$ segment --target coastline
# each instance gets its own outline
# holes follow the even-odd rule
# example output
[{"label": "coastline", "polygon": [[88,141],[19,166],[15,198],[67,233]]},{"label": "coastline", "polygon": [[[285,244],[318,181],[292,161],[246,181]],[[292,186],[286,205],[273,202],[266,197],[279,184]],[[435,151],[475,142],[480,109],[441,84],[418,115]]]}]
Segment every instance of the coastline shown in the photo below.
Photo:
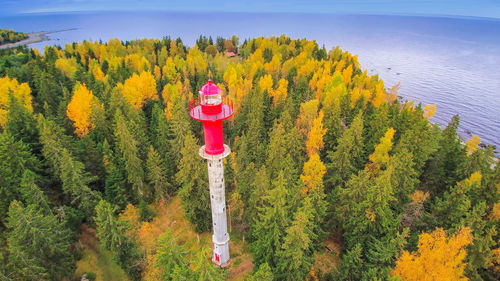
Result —
[{"label": "coastline", "polygon": [[47,41],[51,40],[50,39],[48,35],[49,34],[63,32],[67,31],[76,30],[76,28],[72,28],[70,29],[57,30],[49,31],[33,32],[28,34],[28,38],[25,39],[17,42],[0,45],[0,49],[4,49],[15,48],[19,46],[23,46],[31,44],[36,43]]}]

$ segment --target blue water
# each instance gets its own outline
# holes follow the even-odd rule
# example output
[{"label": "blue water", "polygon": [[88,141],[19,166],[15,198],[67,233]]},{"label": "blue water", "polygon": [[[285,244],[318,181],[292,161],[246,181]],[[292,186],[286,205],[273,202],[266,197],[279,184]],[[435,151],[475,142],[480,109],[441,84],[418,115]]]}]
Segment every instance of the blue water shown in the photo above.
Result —
[{"label": "blue water", "polygon": [[464,140],[476,134],[487,144],[493,144],[500,148],[500,19],[432,17],[298,14],[191,13],[173,12],[154,12],[118,13],[104,12],[93,13],[18,15],[0,18],[0,27],[15,29],[24,32],[78,28],[74,30],[50,35],[51,41],[33,44],[32,47],[41,48],[49,43],[63,45],[72,41],[91,40],[106,40],[116,37],[125,40],[140,38],[160,38],[164,36],[181,37],[186,44],[192,45],[199,34],[228,37],[234,34],[242,39],[254,37],[286,34],[291,37],[313,39],[329,48],[337,45],[359,56],[362,67],[384,79],[388,88],[399,81],[401,85],[399,93],[403,98],[426,104],[437,104],[438,111],[431,121],[445,125],[455,113],[461,115],[460,133]]}]

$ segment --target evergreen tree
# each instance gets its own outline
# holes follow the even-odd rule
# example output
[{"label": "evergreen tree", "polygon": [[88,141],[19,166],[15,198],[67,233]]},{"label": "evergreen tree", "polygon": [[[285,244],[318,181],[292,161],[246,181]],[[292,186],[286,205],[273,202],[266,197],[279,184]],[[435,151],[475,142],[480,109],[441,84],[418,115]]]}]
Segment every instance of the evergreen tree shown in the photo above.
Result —
[{"label": "evergreen tree", "polygon": [[155,258],[155,266],[160,269],[163,280],[188,280],[189,277],[188,260],[186,255],[187,253],[186,249],[181,245],[178,245],[177,241],[173,236],[171,230],[167,229],[165,233],[161,235],[158,242],[159,244],[156,251]]},{"label": "evergreen tree", "polygon": [[166,179],[170,182],[173,178],[175,169],[169,140],[170,138],[170,126],[166,119],[165,114],[161,107],[158,103],[154,103],[151,115],[150,134],[150,138],[155,149],[158,153],[161,159],[163,159],[163,167],[162,168],[165,172]]},{"label": "evergreen tree", "polygon": [[153,197],[157,200],[165,200],[169,198],[173,193],[171,185],[167,180],[166,175],[164,168],[163,162],[158,153],[152,145],[150,147],[146,164],[147,178],[151,187],[152,187]]},{"label": "evergreen tree", "polygon": [[327,189],[330,193],[336,186],[344,187],[350,177],[362,168],[363,158],[363,122],[362,115],[358,114],[354,119],[350,127],[344,131],[335,150],[328,151],[327,161],[328,174],[325,180],[327,187]]},{"label": "evergreen tree", "polygon": [[261,264],[258,268],[258,270],[253,273],[248,277],[247,277],[246,281],[271,281],[275,280],[274,275],[271,269],[267,263],[263,263],[265,264]]},{"label": "evergreen tree", "polygon": [[437,151],[432,155],[423,176],[423,182],[428,190],[434,195],[440,195],[453,186],[456,182],[461,180],[459,170],[461,166],[466,159],[466,153],[465,149],[462,145],[457,133],[459,123],[459,119],[458,115],[455,115],[447,126],[442,132]]},{"label": "evergreen tree", "polygon": [[28,205],[33,205],[38,207],[40,211],[44,214],[52,214],[47,195],[37,186],[36,181],[36,174],[29,170],[25,170],[22,176],[20,184],[20,192],[22,200]]},{"label": "evergreen tree", "polygon": [[61,178],[63,191],[71,197],[71,203],[76,203],[80,210],[84,212],[87,218],[91,218],[93,216],[95,207],[101,198],[100,193],[89,188],[88,183],[93,180],[85,171],[82,163],[73,159],[73,158],[67,150],[63,148],[61,160],[62,165],[61,170]]},{"label": "evergreen tree", "polygon": [[125,232],[127,228],[125,222],[117,219],[116,214],[117,208],[112,205],[106,201],[102,200],[96,205],[96,214],[95,221],[97,228],[97,237],[99,238],[100,242],[105,248],[110,250],[113,252],[118,252],[122,246],[126,243],[126,239]]},{"label": "evergreen tree", "polygon": [[17,188],[13,188],[20,185],[21,178],[25,169],[29,169],[33,171],[39,170],[39,162],[30,152],[29,147],[21,141],[16,141],[8,132],[0,133],[0,215],[0,220],[3,220],[4,217],[12,200],[19,199],[19,192]]},{"label": "evergreen tree", "polygon": [[115,129],[114,133],[116,142],[117,151],[124,164],[128,182],[133,188],[134,192],[138,195],[140,199],[147,199],[149,195],[148,190],[144,181],[144,175],[143,164],[139,156],[138,142],[130,132],[126,122],[122,113],[118,110],[115,115]]},{"label": "evergreen tree", "polygon": [[126,172],[121,162],[117,158],[106,140],[104,140],[103,147],[103,159],[106,176],[105,179],[105,190],[104,194],[108,201],[113,203],[121,207],[125,207],[129,201],[130,196],[130,192],[126,191],[128,186],[127,181]]},{"label": "evergreen tree", "polygon": [[394,193],[397,200],[394,205],[400,210],[404,204],[409,203],[410,201],[409,195],[414,192],[419,183],[418,174],[417,170],[415,170],[415,164],[413,160],[413,155],[404,148],[400,148],[393,156],[389,164],[393,170],[391,183],[394,189]]},{"label": "evergreen tree", "polygon": [[182,202],[187,218],[194,226],[197,232],[201,232],[210,229],[211,225],[211,220],[209,194],[209,190],[207,178],[207,169],[203,159],[198,156],[197,152],[199,148],[192,134],[189,131],[185,138],[184,145],[181,151],[181,158],[179,166],[179,171],[176,175],[176,181],[181,187],[178,194],[182,198]]},{"label": "evergreen tree", "polygon": [[36,205],[29,205],[25,208],[19,201],[13,201],[10,206],[6,225],[8,229],[7,240],[9,251],[9,266],[12,271],[13,278],[20,280],[59,280],[70,277],[74,270],[74,259],[70,251],[71,243],[71,237],[68,231],[53,215],[43,214]]},{"label": "evergreen tree", "polygon": [[[290,183],[295,182],[298,176],[299,167],[298,165],[302,163],[303,156],[298,156],[303,154],[303,144],[296,144],[297,141],[301,142],[301,138],[294,126],[293,128],[288,121],[288,117],[281,118],[280,122],[275,123],[270,134],[270,141],[267,150],[267,159],[265,164],[268,169],[268,174],[270,178],[276,178],[279,173],[283,171],[287,181]],[[294,146],[293,150],[289,149]]]},{"label": "evergreen tree", "polygon": [[136,245],[126,234],[129,229],[126,220],[119,220],[116,216],[116,207],[106,201],[102,200],[97,204],[95,211],[96,215],[94,219],[96,224],[97,236],[104,247],[112,252],[114,258],[118,263],[130,276],[134,280],[140,280],[141,269],[138,260],[142,258],[137,249]]},{"label": "evergreen tree", "polygon": [[254,227],[253,235],[255,239],[251,246],[252,252],[257,265],[268,263],[271,268],[276,268],[280,262],[279,260],[278,253],[281,249],[286,234],[285,231],[289,224],[290,218],[288,213],[289,211],[287,199],[287,182],[282,172],[280,172],[277,179],[273,183],[273,188],[267,191],[263,199],[263,205],[258,212],[258,217]]},{"label": "evergreen tree", "polygon": [[314,213],[313,205],[311,199],[307,197],[303,200],[303,205],[297,211],[295,218],[290,227],[287,228],[281,249],[278,253],[278,262],[276,272],[277,280],[304,280],[309,272],[313,262],[312,253],[312,243],[315,237],[315,233],[313,231],[314,221],[313,223]]},{"label": "evergreen tree", "polygon": [[39,142],[39,134],[38,129],[36,126],[36,121],[32,113],[27,109],[23,105],[19,100],[10,95],[9,98],[9,108],[7,116],[7,122],[5,126],[6,131],[12,135],[16,141],[21,141],[29,146],[31,150],[34,154],[39,154],[41,149]]},{"label": "evergreen tree", "polygon": [[225,273],[220,269],[214,266],[212,262],[207,257],[211,256],[212,249],[208,248],[202,248],[201,250],[196,252],[192,261],[191,266],[193,268],[190,280],[197,280],[214,281],[225,280]]},{"label": "evergreen tree", "polygon": [[356,244],[343,255],[341,262],[338,268],[334,272],[335,280],[356,281],[361,279],[362,274],[364,267],[364,262],[362,258],[362,250],[363,248],[360,243]]}]

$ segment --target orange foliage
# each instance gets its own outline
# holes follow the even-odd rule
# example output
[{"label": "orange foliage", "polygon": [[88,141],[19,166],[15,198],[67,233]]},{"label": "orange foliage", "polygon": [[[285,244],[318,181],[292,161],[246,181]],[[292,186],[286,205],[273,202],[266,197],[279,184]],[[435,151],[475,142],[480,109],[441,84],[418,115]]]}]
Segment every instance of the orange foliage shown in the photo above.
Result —
[{"label": "orange foliage", "polygon": [[472,242],[471,230],[466,227],[459,229],[459,231],[448,239],[444,230],[440,228],[431,233],[424,233],[419,236],[418,251],[411,253],[405,250],[396,262],[396,266],[392,272],[393,275],[398,275],[405,281],[436,281],[440,280],[455,281],[464,281],[469,279],[463,275],[466,265],[464,262],[467,253],[465,248]]},{"label": "orange foliage", "polygon": [[269,93],[272,98],[273,102],[275,105],[286,99],[287,95],[288,87],[288,80],[284,79],[280,79],[278,83],[277,89],[270,91],[270,93]]},{"label": "orange foliage", "polygon": [[351,76],[352,78],[353,69],[352,65],[350,65],[342,71],[342,76],[345,84],[347,85],[351,83]]},{"label": "orange foliage", "polygon": [[75,58],[73,57],[71,58],[59,58],[55,61],[55,65],[63,74],[69,78],[72,78],[73,74],[75,73],[77,69],[77,65],[78,65]]},{"label": "orange foliage", "polygon": [[324,144],[323,138],[327,131],[327,129],[323,127],[323,122],[324,114],[322,110],[321,110],[318,115],[314,120],[306,142],[306,150],[309,156],[310,156],[317,153],[323,148]]},{"label": "orange foliage", "polygon": [[158,237],[163,233],[163,229],[161,228],[156,224],[148,222],[143,222],[142,225],[139,230],[137,235],[140,242],[140,244],[144,251],[147,253],[154,251],[156,247],[158,241]]},{"label": "orange foliage", "polygon": [[17,79],[13,78],[5,77],[0,78],[0,127],[4,126],[7,121],[7,116],[9,105],[9,95],[11,95],[18,100],[27,109],[31,112],[33,111],[32,102],[31,89],[27,83],[18,83]]},{"label": "orange foliage", "polygon": [[424,201],[428,199],[430,195],[429,192],[424,192],[420,190],[416,190],[416,191],[411,194],[410,193],[410,198],[412,202],[419,204],[423,203]]},{"label": "orange foliage", "polygon": [[70,102],[67,107],[67,111],[66,111],[68,118],[72,121],[75,128],[75,132],[78,137],[83,137],[89,134],[94,127],[92,120],[92,111],[95,106],[101,106],[96,98],[93,96],[92,91],[88,90],[85,84],[80,84],[78,83],[75,87],[72,98]]},{"label": "orange foliage", "polygon": [[141,226],[140,214],[138,208],[131,204],[128,204],[119,217],[120,220],[126,221],[131,231],[130,235],[131,234],[136,235],[139,230]]},{"label": "orange foliage", "polygon": [[478,186],[481,184],[482,176],[481,172],[477,171],[473,173],[468,177],[470,178],[465,179],[465,183],[470,186]]},{"label": "orange foliage", "polygon": [[305,138],[307,137],[312,126],[313,120],[317,117],[319,105],[319,99],[313,99],[308,101],[301,104],[300,109],[300,113],[298,117],[297,116],[296,126],[300,134]]},{"label": "orange foliage", "polygon": [[493,220],[500,220],[500,202],[498,202],[493,205],[492,210],[490,217]]},{"label": "orange foliage", "polygon": [[466,142],[467,153],[468,155],[472,155],[475,151],[477,151],[479,143],[480,143],[481,139],[477,136],[473,136],[472,138],[467,141]]},{"label": "orange foliage", "polygon": [[310,158],[304,165],[303,172],[300,178],[304,184],[306,189],[300,192],[303,194],[307,193],[309,190],[317,188],[322,186],[323,182],[323,177],[326,172],[326,166],[322,162],[318,154],[313,154]]},{"label": "orange foliage", "polygon": [[436,111],[436,105],[434,104],[429,104],[425,106],[423,110],[424,110],[424,112],[423,116],[427,119],[431,118],[435,113]]},{"label": "orange foliage", "polygon": [[372,102],[375,107],[378,107],[382,105],[386,100],[386,93],[384,87],[384,85],[382,81],[379,81],[375,86],[375,93]]},{"label": "orange foliage", "polygon": [[152,74],[144,71],[138,75],[135,73],[129,78],[123,83],[125,84],[119,83],[117,86],[121,91],[125,98],[134,108],[139,109],[149,100],[156,100],[158,99],[156,87],[156,82]]},{"label": "orange foliage", "polygon": [[273,80],[271,76],[272,75],[267,74],[260,78],[259,82],[259,87],[261,91],[266,91],[270,94],[273,89]]}]

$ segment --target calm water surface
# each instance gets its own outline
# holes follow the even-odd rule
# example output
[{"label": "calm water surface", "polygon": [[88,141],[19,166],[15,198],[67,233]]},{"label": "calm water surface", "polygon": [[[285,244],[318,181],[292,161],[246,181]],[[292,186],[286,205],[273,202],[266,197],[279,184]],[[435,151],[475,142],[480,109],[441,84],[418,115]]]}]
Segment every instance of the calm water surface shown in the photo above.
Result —
[{"label": "calm water surface", "polygon": [[500,146],[500,20],[490,19],[389,16],[287,14],[197,13],[165,12],[116,13],[92,13],[19,15],[0,18],[0,27],[15,29],[24,32],[78,28],[74,30],[50,35],[51,41],[30,45],[37,48],[54,44],[64,45],[69,42],[87,40],[106,40],[117,37],[123,40],[142,38],[160,38],[164,36],[181,37],[186,44],[192,45],[200,34],[212,37],[237,35],[241,39],[254,37],[286,34],[291,37],[313,39],[329,49],[336,45],[359,56],[362,67],[384,79],[387,87],[401,82],[400,94],[403,98],[426,104],[437,104],[438,111],[431,121],[445,125],[455,113],[461,115],[460,135],[466,140],[472,135],[479,135],[485,143]]}]

